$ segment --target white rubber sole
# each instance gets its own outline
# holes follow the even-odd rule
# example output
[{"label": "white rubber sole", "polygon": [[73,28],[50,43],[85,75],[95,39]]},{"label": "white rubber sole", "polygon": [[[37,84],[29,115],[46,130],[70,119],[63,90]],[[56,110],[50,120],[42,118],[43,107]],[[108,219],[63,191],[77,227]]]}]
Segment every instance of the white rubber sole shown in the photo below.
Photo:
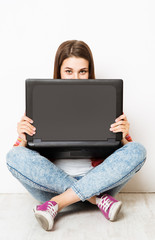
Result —
[{"label": "white rubber sole", "polygon": [[120,201],[116,202],[111,206],[111,208],[109,214],[109,220],[111,221],[115,221],[120,210],[122,206],[122,202]]},{"label": "white rubber sole", "polygon": [[36,211],[38,210],[34,209],[34,214],[38,222],[44,230],[48,231],[52,230],[54,222],[54,218],[53,220],[50,215],[49,216],[48,212]]}]

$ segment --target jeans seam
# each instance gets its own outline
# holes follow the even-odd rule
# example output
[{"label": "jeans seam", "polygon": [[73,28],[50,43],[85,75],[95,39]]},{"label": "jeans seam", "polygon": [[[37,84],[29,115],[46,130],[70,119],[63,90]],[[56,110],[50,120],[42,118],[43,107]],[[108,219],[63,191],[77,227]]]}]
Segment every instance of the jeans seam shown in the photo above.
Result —
[{"label": "jeans seam", "polygon": [[[12,167],[7,163],[8,167],[9,169],[10,167],[10,171],[15,174],[18,179],[20,179],[20,181],[22,181],[20,177],[18,176],[20,176],[24,179],[22,180],[27,184],[29,184],[26,182],[28,182],[34,185],[35,186],[31,186],[31,187],[35,187],[35,189],[37,185],[37,189],[42,190],[48,192],[54,193],[58,193],[59,192],[51,191],[52,190],[39,184],[33,181],[21,173],[16,169]],[[25,181],[23,180],[27,180],[28,181]],[[38,187],[39,185],[39,189]]]}]

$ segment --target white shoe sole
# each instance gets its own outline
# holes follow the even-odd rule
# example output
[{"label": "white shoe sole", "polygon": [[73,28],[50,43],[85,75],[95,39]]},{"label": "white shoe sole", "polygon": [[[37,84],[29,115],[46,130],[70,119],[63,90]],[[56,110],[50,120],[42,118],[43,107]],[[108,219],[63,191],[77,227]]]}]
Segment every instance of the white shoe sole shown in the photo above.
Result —
[{"label": "white shoe sole", "polygon": [[122,205],[122,202],[120,201],[116,202],[111,206],[111,208],[109,214],[109,220],[111,221],[115,221],[120,210]]},{"label": "white shoe sole", "polygon": [[47,231],[52,230],[54,221],[54,220],[50,218],[52,217],[48,215],[48,212],[36,211],[38,210],[34,209],[35,215],[36,218],[38,222],[41,226],[43,229]]}]

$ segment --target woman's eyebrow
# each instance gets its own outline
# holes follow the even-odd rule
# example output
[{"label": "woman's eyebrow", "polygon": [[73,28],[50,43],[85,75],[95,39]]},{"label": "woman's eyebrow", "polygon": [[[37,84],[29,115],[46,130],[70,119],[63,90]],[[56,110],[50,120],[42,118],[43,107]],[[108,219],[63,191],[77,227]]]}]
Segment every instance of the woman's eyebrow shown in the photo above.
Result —
[{"label": "woman's eyebrow", "polygon": [[67,67],[64,68],[67,69],[71,69],[73,68]]},{"label": "woman's eyebrow", "polygon": [[[88,68],[86,67],[82,68],[79,69],[81,70],[88,70]],[[69,69],[73,70],[73,68],[69,67],[65,67],[65,69]]]},{"label": "woman's eyebrow", "polygon": [[86,67],[80,69],[84,69],[88,70],[88,68]]}]

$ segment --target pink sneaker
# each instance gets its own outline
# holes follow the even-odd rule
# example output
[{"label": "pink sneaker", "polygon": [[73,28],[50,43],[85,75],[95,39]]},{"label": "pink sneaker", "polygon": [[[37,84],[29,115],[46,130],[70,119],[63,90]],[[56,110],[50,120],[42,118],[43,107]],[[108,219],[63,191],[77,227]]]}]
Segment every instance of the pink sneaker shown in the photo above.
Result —
[{"label": "pink sneaker", "polygon": [[52,229],[54,222],[54,218],[56,217],[58,209],[58,204],[54,201],[46,201],[44,204],[35,206],[36,207],[32,210],[34,210],[35,216],[40,225],[47,231]]},{"label": "pink sneaker", "polygon": [[111,221],[114,221],[116,219],[117,215],[119,212],[121,208],[122,204],[122,202],[120,201],[118,201],[111,196],[107,194],[105,194],[98,200],[96,201],[98,201],[97,205],[105,217],[107,219]]}]

